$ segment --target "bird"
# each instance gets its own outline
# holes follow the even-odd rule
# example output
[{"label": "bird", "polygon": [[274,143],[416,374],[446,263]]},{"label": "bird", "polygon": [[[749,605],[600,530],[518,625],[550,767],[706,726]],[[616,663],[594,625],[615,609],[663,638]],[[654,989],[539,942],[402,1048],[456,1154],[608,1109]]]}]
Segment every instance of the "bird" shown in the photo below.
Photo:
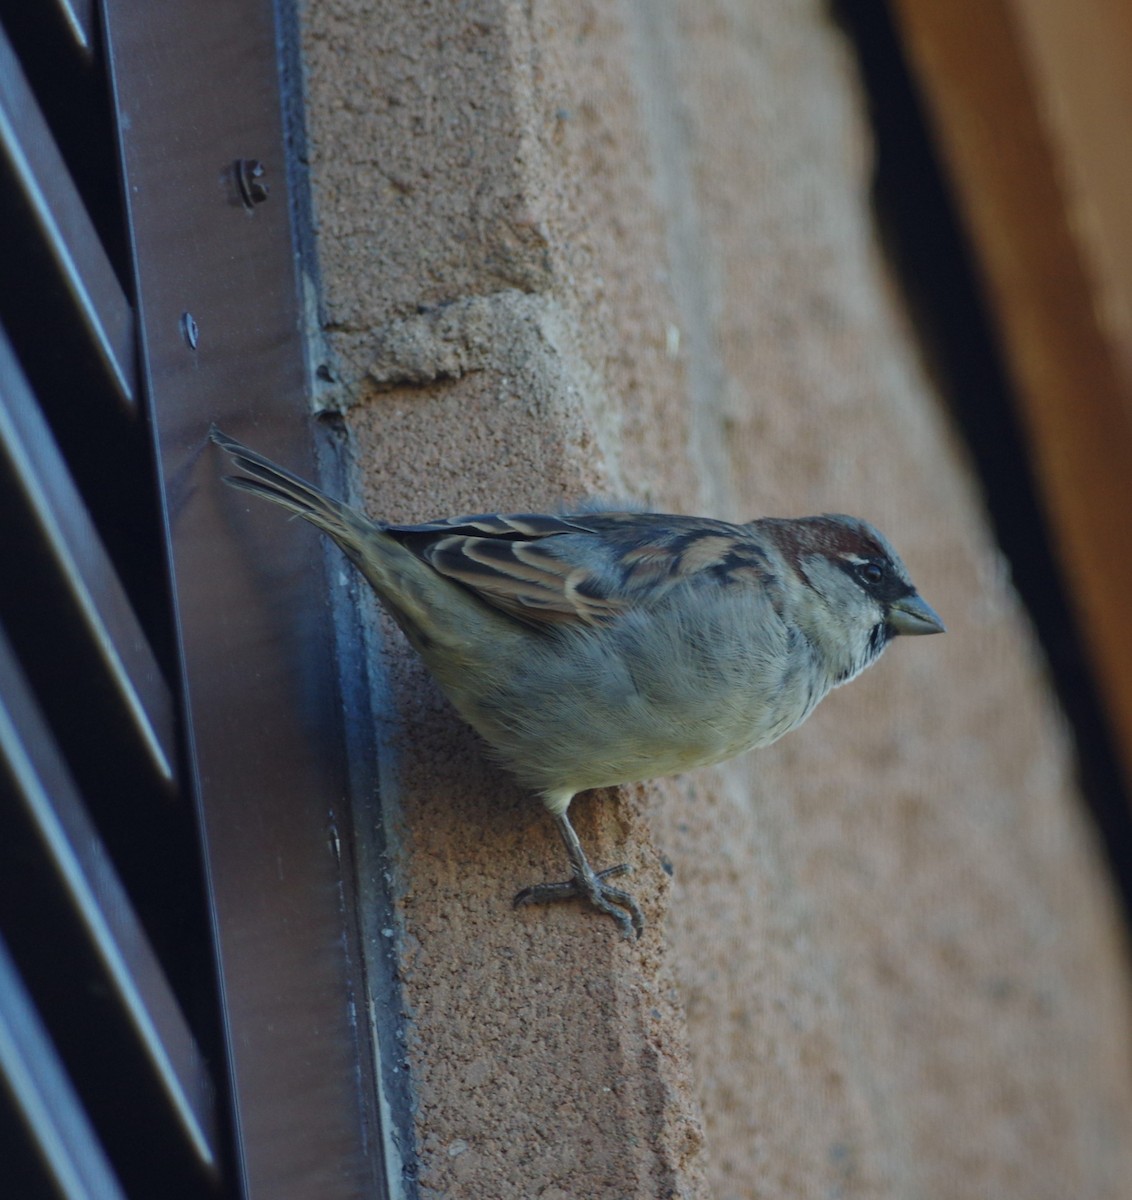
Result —
[{"label": "bird", "polygon": [[610,881],[628,871],[626,863],[597,871],[591,866],[567,813],[577,793],[678,774],[770,744],[803,723],[823,697],[875,662],[895,636],[944,633],[944,622],[918,593],[900,557],[881,533],[866,521],[842,514],[756,519],[740,525],[706,517],[626,511],[459,515],[412,525],[374,521],[213,426],[209,435],[242,473],[224,477],[234,487],[280,505],[329,535],[366,579],[454,707],[522,786],[538,794],[557,826],[571,867],[569,879],[524,887],[514,898],[515,907],[580,897],[611,918],[628,938],[640,937],[646,922],[636,898]]}]

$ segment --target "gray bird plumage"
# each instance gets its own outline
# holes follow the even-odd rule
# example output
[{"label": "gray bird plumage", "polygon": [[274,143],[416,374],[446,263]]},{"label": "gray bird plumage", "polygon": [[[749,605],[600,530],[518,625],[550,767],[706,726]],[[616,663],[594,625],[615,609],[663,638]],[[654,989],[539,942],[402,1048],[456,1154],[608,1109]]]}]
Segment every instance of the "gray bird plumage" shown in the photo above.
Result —
[{"label": "gray bird plumage", "polygon": [[520,904],[583,895],[628,931],[643,929],[643,918],[633,897],[607,882],[624,869],[592,870],[566,814],[571,798],[580,791],[680,772],[769,744],[800,724],[827,693],[874,662],[894,635],[942,632],[942,621],[917,594],[900,559],[880,533],[864,521],[842,515],[759,520],[739,525],[704,518],[642,513],[488,514],[404,526],[374,522],[214,428],[211,436],[245,473],[227,482],[288,508],[328,534],[366,577],[463,718],[481,734],[501,763],[541,797],[557,822],[571,861],[571,880],[526,888],[515,900]]}]

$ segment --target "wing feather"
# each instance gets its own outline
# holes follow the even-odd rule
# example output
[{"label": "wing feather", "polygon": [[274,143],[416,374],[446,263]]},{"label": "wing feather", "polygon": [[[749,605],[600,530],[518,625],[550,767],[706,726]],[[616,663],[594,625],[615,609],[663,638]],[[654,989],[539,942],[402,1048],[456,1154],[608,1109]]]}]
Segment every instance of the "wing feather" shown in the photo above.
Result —
[{"label": "wing feather", "polygon": [[386,530],[446,578],[463,585],[487,603],[519,619],[535,624],[602,626],[628,611],[655,605],[677,585],[707,583],[748,587],[757,581],[765,587],[773,583],[764,551],[748,527],[697,518],[635,513],[595,513],[557,516],[530,514],[459,517],[412,526],[389,526]]}]

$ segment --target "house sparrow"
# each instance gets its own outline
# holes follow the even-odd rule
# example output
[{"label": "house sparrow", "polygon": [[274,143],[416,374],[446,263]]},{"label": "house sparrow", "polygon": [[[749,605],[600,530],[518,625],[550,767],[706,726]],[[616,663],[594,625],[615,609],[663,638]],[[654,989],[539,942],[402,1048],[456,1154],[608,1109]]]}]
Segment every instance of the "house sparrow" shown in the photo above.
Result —
[{"label": "house sparrow", "polygon": [[329,534],[367,579],[458,711],[523,785],[537,792],[555,819],[571,864],[570,880],[527,887],[515,897],[515,905],[582,896],[617,921],[626,936],[643,931],[644,918],[633,896],[608,882],[628,867],[592,870],[567,814],[576,793],[684,771],[767,745],[801,724],[830,689],[849,681],[878,658],[893,636],[943,632],[941,619],[917,593],[902,562],[879,531],[862,520],[842,515],[757,520],[739,525],[705,518],[630,512],[464,516],[411,525],[377,524],[214,428],[210,435],[245,473],[226,482],[280,504]]}]

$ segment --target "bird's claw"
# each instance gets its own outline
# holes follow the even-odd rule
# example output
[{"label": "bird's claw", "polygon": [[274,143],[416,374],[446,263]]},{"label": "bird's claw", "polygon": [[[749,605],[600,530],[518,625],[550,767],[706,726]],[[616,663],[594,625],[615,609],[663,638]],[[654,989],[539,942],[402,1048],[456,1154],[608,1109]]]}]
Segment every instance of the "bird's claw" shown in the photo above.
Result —
[{"label": "bird's claw", "polygon": [[606,884],[606,880],[629,871],[629,864],[620,864],[598,872],[580,873],[565,881],[538,884],[525,888],[515,896],[513,904],[516,908],[528,903],[541,904],[576,898],[585,898],[595,907],[615,920],[624,936],[631,939],[642,935],[645,923],[640,907],[630,893]]}]

